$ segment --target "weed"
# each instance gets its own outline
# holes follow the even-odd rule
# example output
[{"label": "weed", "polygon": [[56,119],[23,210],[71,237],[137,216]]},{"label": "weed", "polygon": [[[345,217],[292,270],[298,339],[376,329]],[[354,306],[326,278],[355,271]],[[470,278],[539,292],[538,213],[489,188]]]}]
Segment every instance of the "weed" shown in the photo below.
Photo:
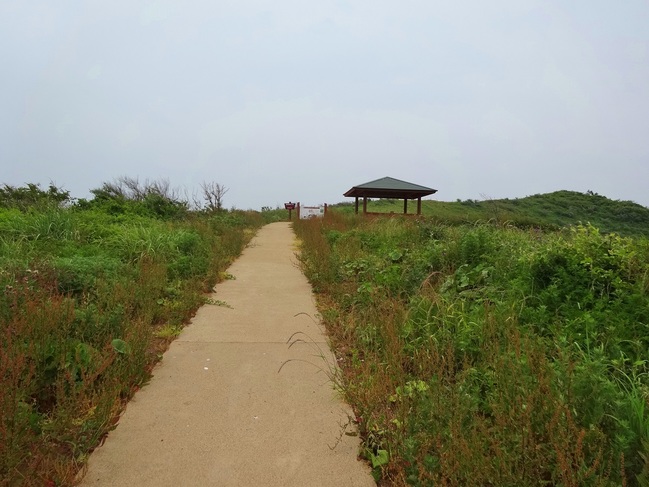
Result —
[{"label": "weed", "polygon": [[173,325],[167,324],[158,329],[154,334],[157,338],[168,339],[166,340],[173,339],[179,336],[182,330],[182,328],[177,325]]},{"label": "weed", "polygon": [[151,369],[160,356],[161,348],[178,334],[204,300],[205,292],[212,288],[225,268],[242,250],[263,220],[249,212],[222,212],[216,220],[207,215],[183,213],[184,219],[174,221],[173,213],[182,208],[146,197],[142,202],[110,200],[65,207],[50,204],[27,211],[15,206],[0,210],[0,450],[0,485],[71,485],[90,453],[114,425],[123,405],[150,376]]},{"label": "weed", "polygon": [[[649,390],[646,356],[649,298],[647,283],[647,241],[603,234],[589,224],[558,232],[540,232],[498,222],[451,226],[431,220],[369,220],[336,216],[332,210],[323,221],[295,223],[295,231],[304,243],[298,260],[317,292],[320,309],[341,365],[342,390],[358,417],[364,453],[378,477],[395,484],[439,485],[633,485],[646,479],[647,412],[645,391]],[[507,209],[499,204],[499,216]]]},{"label": "weed", "polygon": [[212,305],[229,308],[230,309],[234,309],[228,303],[224,301],[211,298],[206,298],[205,303],[211,305]]}]

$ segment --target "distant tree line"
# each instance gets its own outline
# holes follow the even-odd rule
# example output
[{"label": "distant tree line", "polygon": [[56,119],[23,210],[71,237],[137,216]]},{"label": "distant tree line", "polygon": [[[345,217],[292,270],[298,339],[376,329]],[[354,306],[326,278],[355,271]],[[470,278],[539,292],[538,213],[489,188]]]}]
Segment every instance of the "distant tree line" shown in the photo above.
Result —
[{"label": "distant tree line", "polygon": [[37,208],[58,207],[67,205],[71,200],[69,191],[64,190],[51,183],[47,189],[41,189],[39,184],[29,183],[22,187],[17,187],[7,184],[3,184],[0,188],[0,207],[7,208],[16,208],[22,210],[26,210],[30,208]]},{"label": "distant tree line", "polygon": [[83,198],[76,200],[71,197],[70,192],[51,182],[46,190],[38,184],[28,183],[21,187],[4,184],[0,187],[0,208],[12,208],[24,211],[35,209],[60,208],[70,206],[77,206],[83,208],[90,208],[98,205],[107,207],[115,213],[124,213],[129,205],[135,204],[160,217],[179,218],[191,211],[211,212],[223,212],[225,194],[230,190],[226,186],[216,182],[203,181],[200,185],[200,192],[194,192],[190,197],[186,191],[173,187],[167,179],[149,180],[141,181],[137,178],[121,176],[110,182],[105,182],[98,188],[89,191],[94,197],[89,200]]}]

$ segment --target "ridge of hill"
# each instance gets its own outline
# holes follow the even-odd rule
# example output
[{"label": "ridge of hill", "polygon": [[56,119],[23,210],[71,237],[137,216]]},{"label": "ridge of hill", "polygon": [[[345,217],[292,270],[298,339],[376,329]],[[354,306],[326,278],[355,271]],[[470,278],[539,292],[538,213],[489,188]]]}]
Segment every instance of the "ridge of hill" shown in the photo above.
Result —
[{"label": "ridge of hill", "polygon": [[[624,236],[649,236],[649,208],[631,201],[613,200],[593,192],[582,193],[576,191],[560,190],[553,192],[512,199],[508,198],[502,199],[468,200],[452,202],[429,200],[422,200],[422,214],[428,216],[455,223],[472,222],[483,220],[509,221],[516,225],[527,226],[560,227],[582,223],[589,223],[606,233],[614,232]],[[403,200],[380,199],[368,202],[368,211],[383,213],[403,213]],[[347,202],[332,206],[347,211],[353,211],[353,205]],[[413,211],[411,201],[409,212]]]},{"label": "ridge of hill", "polygon": [[649,236],[649,208],[643,206],[631,201],[613,200],[593,192],[582,193],[574,191],[561,190],[552,193],[532,195],[524,198],[498,200],[494,203],[511,212],[519,212],[532,219],[536,219],[560,226],[582,223],[590,223],[606,233],[613,232],[625,235],[642,235]]}]

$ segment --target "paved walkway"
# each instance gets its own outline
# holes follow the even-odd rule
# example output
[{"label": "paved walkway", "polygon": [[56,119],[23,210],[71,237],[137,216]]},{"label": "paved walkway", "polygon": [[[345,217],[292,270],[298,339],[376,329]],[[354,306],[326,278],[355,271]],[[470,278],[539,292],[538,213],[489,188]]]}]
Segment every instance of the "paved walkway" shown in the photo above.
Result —
[{"label": "paved walkway", "polygon": [[[331,356],[321,329],[313,320],[316,312],[309,284],[296,265],[294,235],[288,223],[275,223],[262,228],[243,254],[228,270],[236,279],[218,284],[212,297],[230,306],[207,305],[201,308],[191,323],[171,346],[155,370],[153,379],[130,402],[116,429],[110,433],[104,445],[92,454],[82,486],[371,486],[375,485],[367,467],[357,460],[358,438],[342,434],[350,412],[335,393],[326,373]],[[298,343],[289,347],[286,342],[297,331],[310,343]]]}]

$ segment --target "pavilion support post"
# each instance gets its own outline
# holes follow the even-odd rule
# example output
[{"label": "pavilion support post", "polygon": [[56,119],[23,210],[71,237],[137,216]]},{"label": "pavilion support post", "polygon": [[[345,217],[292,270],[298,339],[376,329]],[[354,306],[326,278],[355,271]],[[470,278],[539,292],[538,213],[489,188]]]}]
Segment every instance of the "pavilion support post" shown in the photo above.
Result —
[{"label": "pavilion support post", "polygon": [[367,197],[364,197],[363,200],[363,214],[366,214],[367,212]]},{"label": "pavilion support post", "polygon": [[358,214],[359,210],[359,198],[357,195],[355,198],[355,214]]},{"label": "pavilion support post", "polygon": [[421,197],[419,197],[417,203],[417,215],[421,215],[421,208],[422,208],[421,204],[422,202]]},{"label": "pavilion support post", "polygon": [[407,214],[408,210],[408,202],[407,198],[404,198],[404,214]]}]

